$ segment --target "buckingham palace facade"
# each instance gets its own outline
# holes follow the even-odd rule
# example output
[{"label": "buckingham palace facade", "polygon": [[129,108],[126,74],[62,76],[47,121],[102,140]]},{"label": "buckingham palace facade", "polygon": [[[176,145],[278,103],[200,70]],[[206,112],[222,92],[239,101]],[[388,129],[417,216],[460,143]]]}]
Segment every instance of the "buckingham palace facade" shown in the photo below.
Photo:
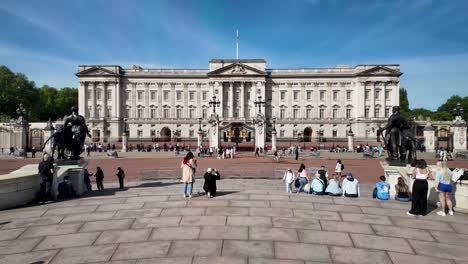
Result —
[{"label": "buckingham palace facade", "polygon": [[158,141],[191,140],[196,139],[201,117],[201,129],[206,130],[208,126],[207,120],[215,111],[219,117],[221,142],[253,142],[253,118],[260,112],[264,114],[267,125],[266,141],[269,141],[274,120],[278,141],[289,141],[301,137],[305,142],[319,139],[336,140],[345,139],[350,126],[357,140],[375,140],[378,127],[383,124],[391,113],[392,106],[399,105],[400,71],[399,65],[358,65],[351,67],[343,65],[331,68],[277,69],[268,69],[264,59],[211,59],[209,63],[209,69],[148,69],[135,65],[126,68],[116,65],[79,65],[77,75],[79,79],[79,113],[85,117],[94,141],[120,141],[123,133],[128,132],[129,140],[151,140]]}]

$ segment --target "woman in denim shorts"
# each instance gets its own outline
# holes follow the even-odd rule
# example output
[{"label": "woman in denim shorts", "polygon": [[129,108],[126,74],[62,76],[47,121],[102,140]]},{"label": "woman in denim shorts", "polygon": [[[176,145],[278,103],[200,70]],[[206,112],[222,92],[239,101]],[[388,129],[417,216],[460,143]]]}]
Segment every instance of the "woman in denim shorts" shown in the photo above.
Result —
[{"label": "woman in denim shorts", "polygon": [[446,216],[446,207],[448,207],[448,211],[449,215],[454,215],[452,200],[451,202],[452,183],[451,179],[452,173],[447,167],[446,162],[438,162],[438,166],[441,168],[436,172],[435,183],[435,188],[438,193],[441,209],[442,210],[436,213],[441,216]]}]

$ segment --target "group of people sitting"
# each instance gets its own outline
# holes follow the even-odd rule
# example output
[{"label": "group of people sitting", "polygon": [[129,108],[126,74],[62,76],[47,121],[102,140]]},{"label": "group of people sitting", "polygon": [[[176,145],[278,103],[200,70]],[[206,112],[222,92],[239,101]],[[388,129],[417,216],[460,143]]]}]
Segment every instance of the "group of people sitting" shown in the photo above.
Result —
[{"label": "group of people sitting", "polygon": [[298,173],[298,178],[290,167],[283,176],[283,180],[286,185],[286,192],[292,193],[292,188],[293,182],[298,194],[301,192],[317,195],[345,196],[348,197],[360,197],[360,192],[359,181],[352,176],[354,175],[350,172],[347,173],[345,178],[341,181],[342,177],[338,174],[336,172],[330,180],[325,166],[322,165],[320,170],[317,171],[312,179],[309,178],[304,164],[301,164]]},{"label": "group of people sitting", "polygon": [[[373,190],[373,198],[376,199],[376,198],[380,200],[389,200],[390,198],[390,187],[389,183],[386,182],[386,178],[385,176],[381,176],[379,177],[380,181],[375,184]],[[395,200],[403,202],[407,202],[411,200],[410,196],[409,187],[406,183],[403,178],[399,177],[395,186]]]}]

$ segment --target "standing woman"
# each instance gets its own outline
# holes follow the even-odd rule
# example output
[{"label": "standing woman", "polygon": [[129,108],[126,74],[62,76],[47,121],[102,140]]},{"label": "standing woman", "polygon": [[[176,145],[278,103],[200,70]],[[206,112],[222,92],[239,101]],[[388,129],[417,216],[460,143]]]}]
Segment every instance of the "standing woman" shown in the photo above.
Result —
[{"label": "standing woman", "polygon": [[441,216],[446,216],[446,207],[448,207],[448,212],[450,216],[454,214],[452,201],[450,196],[452,191],[452,184],[451,179],[452,173],[447,167],[446,162],[438,162],[438,166],[440,167],[440,170],[436,172],[435,181],[435,189],[438,193],[440,203],[442,211],[436,213]]},{"label": "standing woman", "polygon": [[302,191],[304,187],[308,182],[308,177],[305,165],[303,164],[301,164],[299,170],[298,169],[299,178],[298,176],[299,185],[299,189],[297,190],[297,194],[298,194]]},{"label": "standing woman", "polygon": [[419,160],[416,164],[416,168],[415,168],[411,177],[416,180],[413,182],[412,193],[412,205],[411,210],[406,213],[413,216],[417,215],[421,215],[425,216],[427,212],[427,200],[428,186],[427,179],[433,179],[431,173],[427,168],[427,163],[423,160]]},{"label": "standing woman", "polygon": [[341,174],[344,167],[344,166],[341,161],[342,160],[338,159],[337,162],[335,169],[335,173],[340,176],[342,176]]},{"label": "standing woman", "polygon": [[[183,182],[183,194],[184,192],[183,198],[187,197],[192,198],[193,183],[195,182],[194,175],[195,177],[196,165],[197,167],[196,162],[197,161],[192,158],[194,157],[192,152],[188,152],[183,160],[181,165],[182,171],[182,175],[181,182]],[[188,191],[187,189],[188,186]]]}]

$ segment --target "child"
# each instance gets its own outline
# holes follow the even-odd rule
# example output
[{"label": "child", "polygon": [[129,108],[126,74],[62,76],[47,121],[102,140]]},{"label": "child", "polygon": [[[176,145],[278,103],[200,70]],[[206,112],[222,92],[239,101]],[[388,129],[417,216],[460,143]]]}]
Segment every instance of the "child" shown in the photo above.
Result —
[{"label": "child", "polygon": [[294,172],[292,172],[291,168],[288,168],[287,172],[284,174],[283,178],[283,182],[287,183],[286,184],[286,192],[288,193],[292,193],[292,184],[295,180],[296,178]]}]

